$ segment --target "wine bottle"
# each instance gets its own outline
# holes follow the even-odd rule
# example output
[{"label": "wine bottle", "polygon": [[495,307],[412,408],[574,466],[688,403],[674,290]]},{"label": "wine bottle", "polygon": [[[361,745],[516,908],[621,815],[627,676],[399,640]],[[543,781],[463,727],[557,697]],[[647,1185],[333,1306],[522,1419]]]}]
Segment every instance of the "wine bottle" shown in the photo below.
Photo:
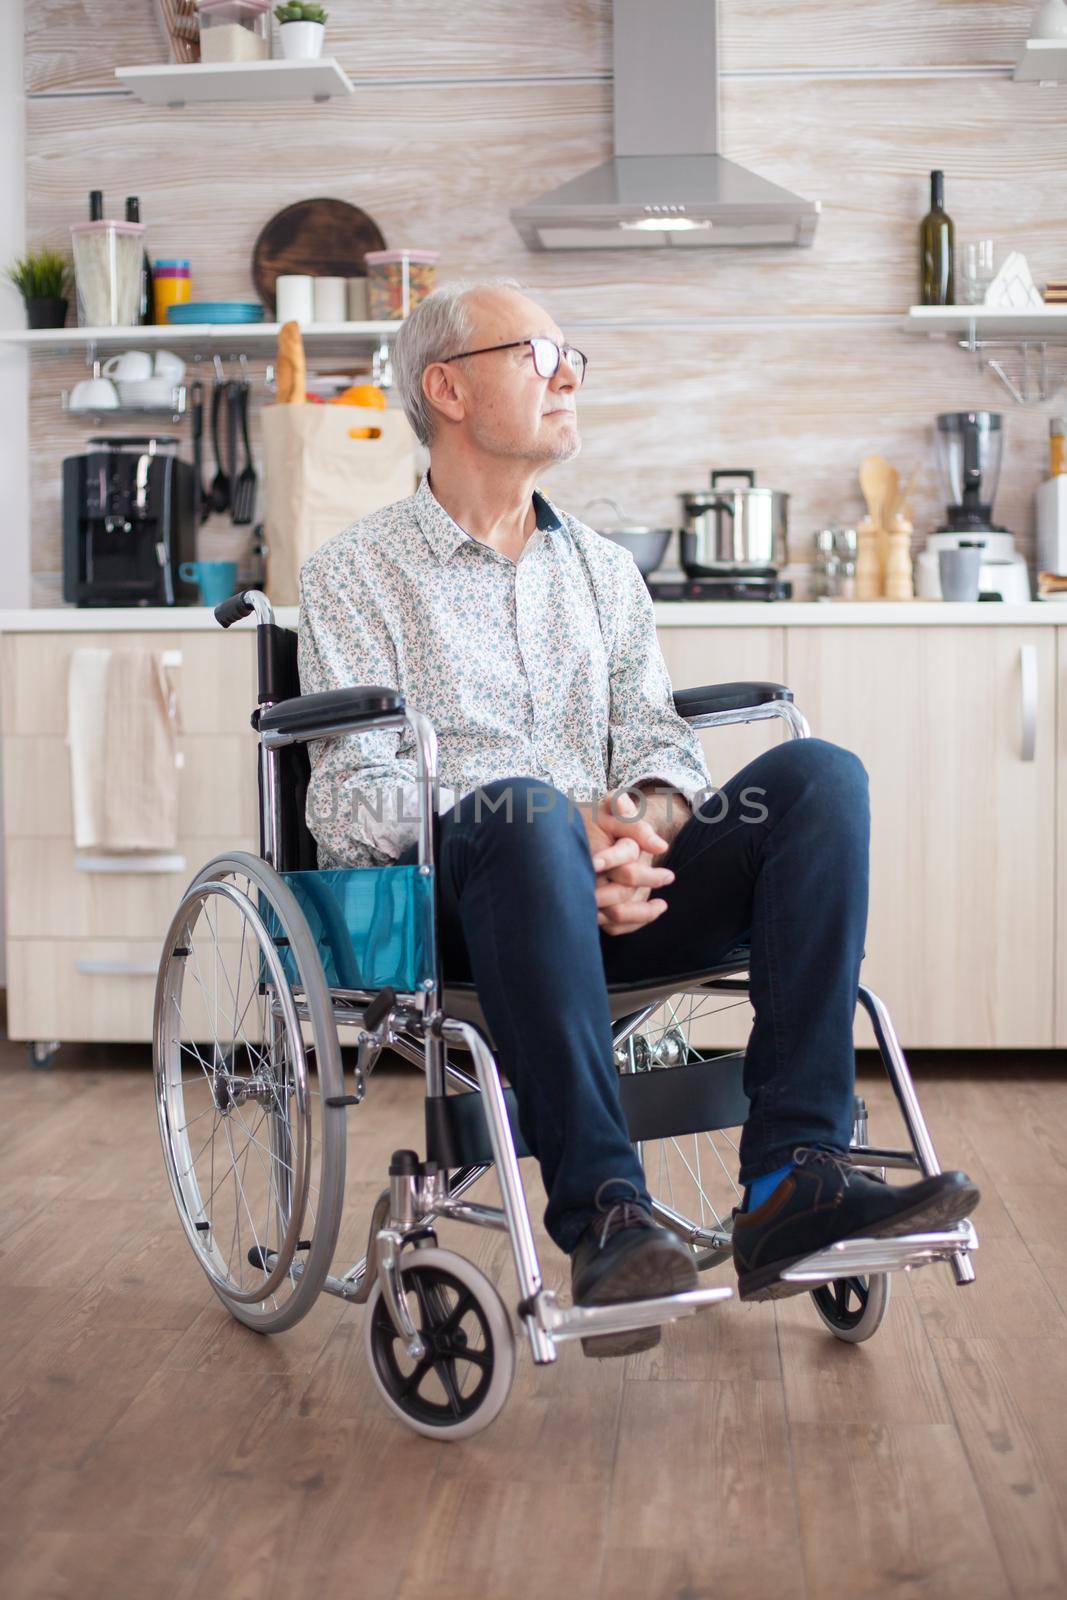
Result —
[{"label": "wine bottle", "polygon": [[[154,323],[153,286],[153,275],[147,252],[143,250],[140,287],[138,321],[142,324]],[[126,199],[126,220],[130,222],[140,222],[139,197],[131,196]]]},{"label": "wine bottle", "polygon": [[954,264],[954,224],[944,209],[944,173],[937,169],[931,173],[931,208],[920,224],[921,305],[950,305],[955,303]]}]

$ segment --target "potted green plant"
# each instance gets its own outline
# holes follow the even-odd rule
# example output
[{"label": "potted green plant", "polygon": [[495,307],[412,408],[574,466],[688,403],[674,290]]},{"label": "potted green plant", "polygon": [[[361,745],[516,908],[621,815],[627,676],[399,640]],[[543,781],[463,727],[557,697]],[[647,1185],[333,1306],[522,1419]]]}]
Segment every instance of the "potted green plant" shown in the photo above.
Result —
[{"label": "potted green plant", "polygon": [[282,52],[284,59],[310,59],[319,57],[322,51],[327,13],[320,3],[308,3],[304,0],[293,0],[275,7],[275,15],[278,21]]},{"label": "potted green plant", "polygon": [[65,292],[69,274],[69,261],[57,251],[45,247],[37,251],[30,251],[22,258],[15,261],[7,270],[6,275],[19,291],[25,303],[29,328],[52,328],[65,326],[68,303]]}]

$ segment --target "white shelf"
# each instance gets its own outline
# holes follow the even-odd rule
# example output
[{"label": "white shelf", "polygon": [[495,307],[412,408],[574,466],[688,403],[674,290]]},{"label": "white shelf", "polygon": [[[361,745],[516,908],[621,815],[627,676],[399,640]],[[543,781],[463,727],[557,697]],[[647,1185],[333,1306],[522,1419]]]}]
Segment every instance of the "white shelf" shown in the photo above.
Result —
[{"label": "white shelf", "polygon": [[[21,345],[31,350],[58,352],[84,349],[92,344],[99,348],[197,348],[255,355],[274,350],[281,325],[272,322],[245,324],[225,324],[143,325],[131,327],[69,327],[61,329],[0,329],[0,343]],[[300,330],[306,348],[322,354],[327,352],[350,353],[355,349],[371,351],[396,337],[401,321],[308,324]]]},{"label": "white shelf", "polygon": [[1057,305],[1021,310],[1006,310],[981,306],[957,305],[953,306],[914,306],[908,309],[906,323],[907,331],[927,335],[939,334],[964,338],[991,338],[1040,339],[1048,337],[1067,338],[1067,305]]},{"label": "white shelf", "polygon": [[215,63],[148,65],[115,69],[116,80],[145,104],[175,107],[204,102],[255,102],[286,99],[327,100],[335,96],[350,96],[354,91],[350,80],[335,58],[327,57],[311,60],[267,60],[242,63]]},{"label": "white shelf", "polygon": [[1067,82],[1067,39],[1029,39],[1025,43],[1016,63],[1013,76],[1016,81],[1035,81],[1052,84]]}]

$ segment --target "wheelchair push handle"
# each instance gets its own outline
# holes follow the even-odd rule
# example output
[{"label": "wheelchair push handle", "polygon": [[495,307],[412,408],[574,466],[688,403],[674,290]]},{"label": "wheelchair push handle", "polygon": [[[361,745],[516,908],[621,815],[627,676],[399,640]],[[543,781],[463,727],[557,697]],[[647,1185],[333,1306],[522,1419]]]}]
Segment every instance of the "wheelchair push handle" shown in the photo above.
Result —
[{"label": "wheelchair push handle", "polygon": [[259,624],[273,623],[273,608],[267,596],[260,591],[250,589],[236,593],[214,607],[214,616],[223,628],[228,628],[234,623],[254,613]]}]

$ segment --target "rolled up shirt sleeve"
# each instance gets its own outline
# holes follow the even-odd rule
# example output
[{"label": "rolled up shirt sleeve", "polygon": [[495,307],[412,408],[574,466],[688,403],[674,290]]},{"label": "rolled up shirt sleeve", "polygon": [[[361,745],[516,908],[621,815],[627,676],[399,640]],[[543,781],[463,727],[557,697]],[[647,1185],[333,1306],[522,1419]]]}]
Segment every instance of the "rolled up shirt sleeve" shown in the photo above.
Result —
[{"label": "rolled up shirt sleeve", "polygon": [[[395,859],[417,839],[423,798],[417,778],[417,767],[409,730],[375,729],[365,733],[308,742],[311,775],[307,793],[306,822],[320,849],[320,865],[365,866],[367,850],[379,865]],[[376,597],[361,584],[353,563],[325,549],[305,564],[301,572],[298,635],[298,663],[302,694],[359,685],[399,688],[395,649]],[[447,810],[459,799],[456,790],[439,789],[439,809]]]},{"label": "rolled up shirt sleeve", "polygon": [[613,646],[610,659],[609,784],[612,790],[656,782],[680,791],[690,803],[713,786],[698,735],[675,710],[671,683],[656,631],[652,599],[637,566],[631,562],[622,569]]}]

